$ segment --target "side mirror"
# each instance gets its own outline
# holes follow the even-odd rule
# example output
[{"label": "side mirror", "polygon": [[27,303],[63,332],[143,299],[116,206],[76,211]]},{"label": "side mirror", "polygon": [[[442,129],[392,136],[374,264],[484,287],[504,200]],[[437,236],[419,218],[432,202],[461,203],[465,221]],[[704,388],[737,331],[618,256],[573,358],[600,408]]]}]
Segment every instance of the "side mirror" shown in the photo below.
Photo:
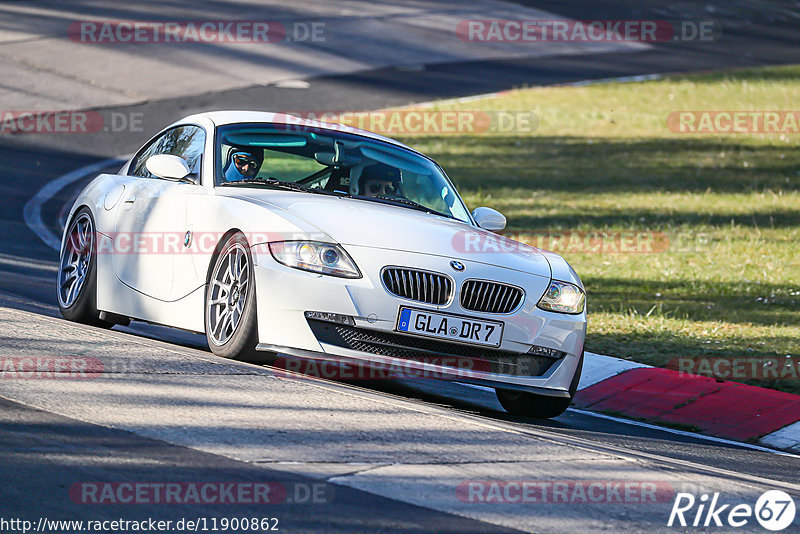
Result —
[{"label": "side mirror", "polygon": [[498,231],[503,230],[506,226],[506,217],[496,210],[486,207],[477,207],[472,213],[473,218],[479,227],[491,231]]},{"label": "side mirror", "polygon": [[191,172],[185,160],[179,156],[164,154],[158,154],[150,157],[145,161],[145,166],[149,172],[158,177],[167,180],[180,181],[187,177]]}]

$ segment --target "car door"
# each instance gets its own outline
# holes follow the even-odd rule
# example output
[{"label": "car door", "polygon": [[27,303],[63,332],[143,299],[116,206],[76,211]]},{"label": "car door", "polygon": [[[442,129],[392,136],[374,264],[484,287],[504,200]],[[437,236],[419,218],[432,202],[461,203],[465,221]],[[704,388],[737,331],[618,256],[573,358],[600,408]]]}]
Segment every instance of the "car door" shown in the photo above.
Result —
[{"label": "car door", "polygon": [[117,212],[115,223],[115,238],[117,245],[113,261],[115,275],[125,284],[143,294],[164,301],[172,300],[176,256],[180,254],[183,247],[186,223],[186,197],[189,189],[201,186],[191,183],[166,180],[152,175],[146,168],[145,163],[149,157],[158,154],[169,154],[182,157],[194,172],[191,176],[200,176],[199,169],[205,142],[205,131],[197,125],[185,125],[172,128],[150,142],[137,154],[129,167],[130,181]]}]

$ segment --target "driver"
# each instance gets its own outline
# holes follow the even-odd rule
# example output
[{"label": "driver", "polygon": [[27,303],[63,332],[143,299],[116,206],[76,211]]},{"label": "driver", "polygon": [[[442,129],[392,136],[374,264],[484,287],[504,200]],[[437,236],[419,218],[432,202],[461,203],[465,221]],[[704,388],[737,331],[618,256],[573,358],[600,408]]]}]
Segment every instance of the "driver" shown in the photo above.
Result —
[{"label": "driver", "polygon": [[380,196],[403,197],[401,189],[402,182],[399,169],[385,164],[378,163],[370,166],[363,169],[359,182],[359,191],[361,195],[370,196]]},{"label": "driver", "polygon": [[230,150],[223,173],[226,181],[239,181],[254,178],[258,173],[263,162],[264,156],[263,149],[249,147],[233,146]]}]

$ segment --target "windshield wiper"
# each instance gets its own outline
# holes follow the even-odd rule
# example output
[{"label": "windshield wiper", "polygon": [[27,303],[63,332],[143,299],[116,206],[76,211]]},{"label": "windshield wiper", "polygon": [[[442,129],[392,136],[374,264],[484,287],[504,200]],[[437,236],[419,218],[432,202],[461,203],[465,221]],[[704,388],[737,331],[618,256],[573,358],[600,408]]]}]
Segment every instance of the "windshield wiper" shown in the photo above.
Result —
[{"label": "windshield wiper", "polygon": [[339,196],[338,194],[323,189],[307,187],[294,182],[288,182],[271,178],[249,178],[240,180],[227,182],[223,182],[220,186],[228,186],[240,184],[246,184],[250,185],[255,184],[264,185],[286,190]]},{"label": "windshield wiper", "polygon": [[431,214],[454,219],[456,218],[451,215],[442,213],[405,198],[393,197],[379,195],[375,196],[357,195],[353,195],[340,191],[331,191],[319,188],[312,188],[293,182],[288,182],[272,178],[249,178],[240,180],[227,182],[223,182],[220,186],[231,186],[245,184],[250,185],[254,184],[263,185],[280,189],[320,194],[342,198],[350,198],[377,202],[387,204],[406,207]]},{"label": "windshield wiper", "polygon": [[325,174],[330,172],[336,167],[332,165],[329,165],[320,170],[313,173],[295,182],[299,184],[304,184],[313,181],[318,178],[325,175]]},{"label": "windshield wiper", "polygon": [[393,197],[379,195],[375,196],[362,196],[360,195],[351,197],[362,200],[373,200],[381,203],[405,206],[420,211],[449,218],[456,218],[450,215],[442,213],[410,200],[405,198]]}]

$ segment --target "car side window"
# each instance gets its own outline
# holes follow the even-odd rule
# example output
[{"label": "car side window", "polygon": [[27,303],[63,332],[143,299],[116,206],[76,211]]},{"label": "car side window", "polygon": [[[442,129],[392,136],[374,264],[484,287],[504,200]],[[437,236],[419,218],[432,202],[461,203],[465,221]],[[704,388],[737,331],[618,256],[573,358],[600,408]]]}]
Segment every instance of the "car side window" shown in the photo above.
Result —
[{"label": "car side window", "polygon": [[129,174],[149,178],[157,178],[148,171],[145,165],[148,158],[154,155],[161,154],[175,155],[183,158],[187,163],[193,174],[199,176],[201,162],[205,144],[205,133],[203,129],[197,126],[187,125],[173,128],[167,131],[144,147],[135,157],[131,164]]}]

